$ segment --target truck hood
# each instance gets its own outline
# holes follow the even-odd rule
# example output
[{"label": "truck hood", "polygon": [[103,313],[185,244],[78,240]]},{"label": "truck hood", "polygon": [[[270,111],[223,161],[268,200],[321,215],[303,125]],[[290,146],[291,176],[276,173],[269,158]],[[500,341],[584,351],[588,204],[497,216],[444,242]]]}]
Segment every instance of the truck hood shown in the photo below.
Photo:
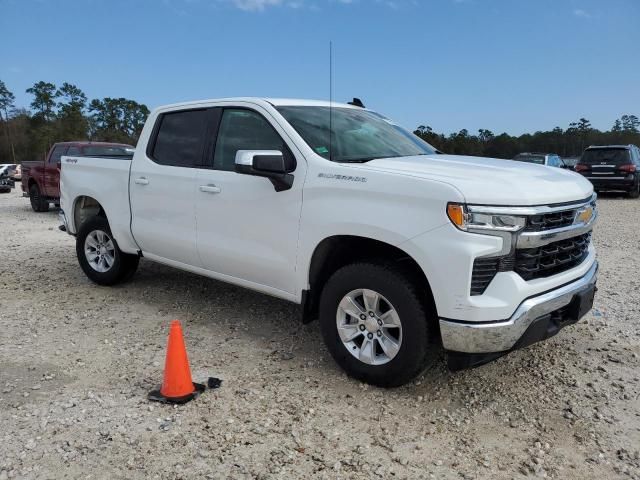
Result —
[{"label": "truck hood", "polygon": [[436,154],[371,160],[361,165],[363,168],[420,177],[449,184],[459,190],[463,195],[467,203],[499,205],[525,206],[568,202],[588,198],[593,192],[592,184],[581,175],[563,169],[507,160],[466,156]]}]

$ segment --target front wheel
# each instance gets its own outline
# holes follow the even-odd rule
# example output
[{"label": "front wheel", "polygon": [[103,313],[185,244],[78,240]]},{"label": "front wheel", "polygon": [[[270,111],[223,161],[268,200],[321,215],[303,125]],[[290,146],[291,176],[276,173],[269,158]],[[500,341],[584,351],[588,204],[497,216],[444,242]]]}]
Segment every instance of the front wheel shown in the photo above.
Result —
[{"label": "front wheel", "polygon": [[138,266],[139,256],[124,253],[119,248],[113,236],[106,218],[101,216],[95,216],[81,225],[76,240],[76,251],[79,264],[86,275],[94,282],[101,285],[113,285],[128,280],[135,272]]},{"label": "front wheel", "polygon": [[320,298],[320,314],[321,330],[328,349],[337,363],[352,377],[381,387],[392,387],[406,384],[439,358],[436,346],[430,342],[432,331],[429,315],[413,282],[398,269],[392,266],[373,263],[359,263],[345,266],[334,273],[326,283]]}]

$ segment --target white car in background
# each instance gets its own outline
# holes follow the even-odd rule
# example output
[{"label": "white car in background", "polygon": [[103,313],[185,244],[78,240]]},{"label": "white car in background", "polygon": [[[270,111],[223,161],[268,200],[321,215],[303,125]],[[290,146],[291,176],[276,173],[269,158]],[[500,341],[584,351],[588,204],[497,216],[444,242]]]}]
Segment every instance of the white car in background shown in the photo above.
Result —
[{"label": "white car in background", "polygon": [[562,159],[559,155],[551,153],[532,153],[524,152],[526,153],[521,153],[515,156],[512,160],[516,161],[530,163],[554,167],[563,168],[569,168]]},{"label": "white car in background", "polygon": [[16,169],[16,164],[0,164],[0,193],[9,193],[13,187],[14,189],[15,183],[13,177],[15,173]]}]

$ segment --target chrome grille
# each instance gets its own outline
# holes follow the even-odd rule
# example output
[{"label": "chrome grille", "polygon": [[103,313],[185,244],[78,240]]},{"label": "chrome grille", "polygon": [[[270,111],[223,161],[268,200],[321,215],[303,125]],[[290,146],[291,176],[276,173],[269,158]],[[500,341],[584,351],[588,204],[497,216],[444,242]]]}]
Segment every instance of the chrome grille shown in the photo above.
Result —
[{"label": "chrome grille", "polygon": [[[511,249],[507,255],[504,249],[501,257],[480,257],[474,260],[470,291],[470,295],[482,295],[498,272],[514,271],[526,281],[548,277],[575,268],[586,259],[591,238],[591,232],[597,216],[596,196],[594,193],[589,199],[563,204],[556,204],[526,207],[474,207],[482,213],[523,216],[527,219],[524,228],[513,235]],[[593,208],[590,219],[583,223],[582,219],[575,220],[589,205]]]}]

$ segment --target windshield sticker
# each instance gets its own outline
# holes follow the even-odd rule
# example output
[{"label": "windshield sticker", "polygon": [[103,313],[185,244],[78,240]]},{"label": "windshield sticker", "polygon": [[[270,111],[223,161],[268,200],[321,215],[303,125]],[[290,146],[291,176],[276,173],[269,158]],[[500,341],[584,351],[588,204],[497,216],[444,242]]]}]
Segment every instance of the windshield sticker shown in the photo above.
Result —
[{"label": "windshield sticker", "polygon": [[319,178],[323,178],[349,181],[367,183],[367,177],[351,176],[343,175],[327,173],[319,173],[318,176]]},{"label": "windshield sticker", "polygon": [[326,147],[322,146],[318,147],[316,147],[315,150],[318,154],[325,154],[329,153],[329,151]]}]

